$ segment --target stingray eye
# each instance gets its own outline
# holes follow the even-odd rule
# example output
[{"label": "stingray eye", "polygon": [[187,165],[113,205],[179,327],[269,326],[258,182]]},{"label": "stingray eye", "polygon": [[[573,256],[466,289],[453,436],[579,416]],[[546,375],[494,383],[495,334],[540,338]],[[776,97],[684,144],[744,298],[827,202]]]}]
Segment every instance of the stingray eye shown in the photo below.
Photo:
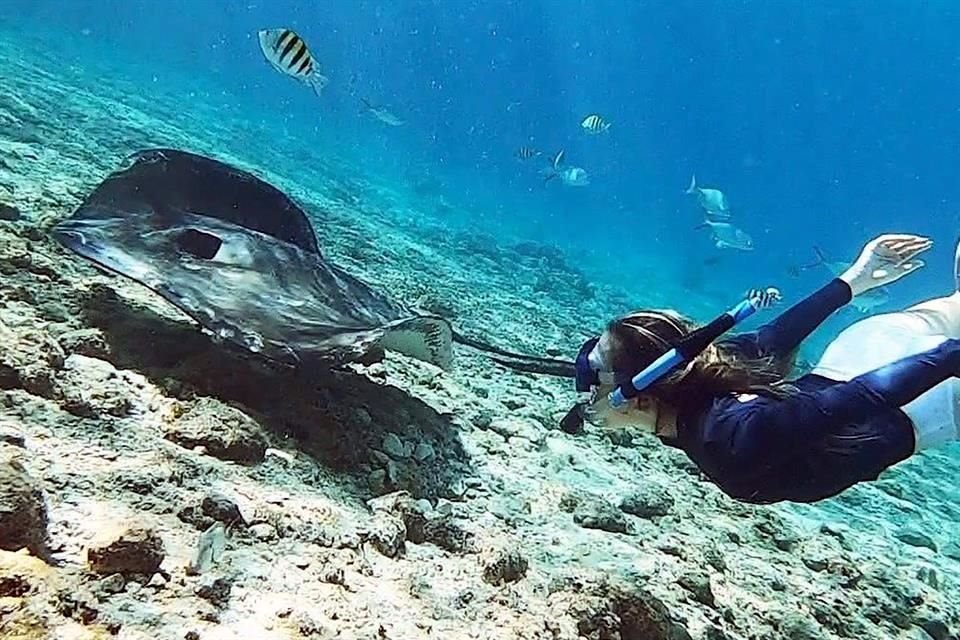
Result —
[{"label": "stingray eye", "polygon": [[223,243],[221,239],[214,235],[194,229],[188,229],[177,236],[176,243],[181,252],[187,253],[201,259],[210,260],[216,255]]}]

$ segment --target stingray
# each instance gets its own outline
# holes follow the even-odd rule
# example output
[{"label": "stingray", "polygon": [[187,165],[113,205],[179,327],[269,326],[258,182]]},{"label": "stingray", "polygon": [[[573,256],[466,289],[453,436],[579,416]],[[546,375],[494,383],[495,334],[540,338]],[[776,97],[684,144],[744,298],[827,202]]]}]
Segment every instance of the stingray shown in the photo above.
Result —
[{"label": "stingray", "polygon": [[307,214],[284,193],[248,172],[210,158],[174,149],[147,149],[131,155],[123,166],[103,180],[70,216],[53,227],[51,233],[59,242],[104,270],[129,278],[163,297],[215,337],[272,360],[294,366],[307,362],[346,362],[357,359],[378,345],[449,369],[454,341],[494,354],[494,360],[512,368],[572,377],[572,363],[508,352],[456,333],[445,318],[414,310],[388,298],[323,257]]},{"label": "stingray", "polygon": [[290,366],[317,360],[344,362],[361,356],[378,344],[444,367],[450,367],[452,330],[445,318],[415,312],[392,300],[330,262],[320,252],[310,221],[304,211],[284,193],[249,173],[212,159],[174,149],[150,149],[133,154],[124,165],[98,185],[69,217],[53,227],[52,234],[62,244],[106,270],[129,278],[156,292],[218,338]]}]

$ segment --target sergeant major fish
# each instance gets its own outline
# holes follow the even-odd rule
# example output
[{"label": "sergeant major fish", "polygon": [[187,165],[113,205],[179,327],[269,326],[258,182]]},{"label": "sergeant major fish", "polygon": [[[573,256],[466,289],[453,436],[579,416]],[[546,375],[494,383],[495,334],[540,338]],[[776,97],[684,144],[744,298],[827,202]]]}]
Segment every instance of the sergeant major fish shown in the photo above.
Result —
[{"label": "sergeant major fish", "polygon": [[310,86],[318,96],[322,93],[323,88],[329,83],[329,79],[320,73],[319,65],[312,55],[303,39],[290,29],[279,28],[260,30],[258,36],[261,49],[268,62],[277,70]]},{"label": "sergeant major fish", "polygon": [[591,114],[584,118],[581,124],[583,130],[588,133],[594,135],[608,131],[611,126],[610,122],[605,121],[603,117],[597,114]]}]

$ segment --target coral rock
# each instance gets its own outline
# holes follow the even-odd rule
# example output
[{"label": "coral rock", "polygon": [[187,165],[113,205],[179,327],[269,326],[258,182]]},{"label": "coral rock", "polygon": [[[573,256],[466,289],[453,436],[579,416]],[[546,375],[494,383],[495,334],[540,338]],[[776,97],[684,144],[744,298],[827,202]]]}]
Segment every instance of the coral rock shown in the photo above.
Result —
[{"label": "coral rock", "polygon": [[107,542],[91,546],[87,551],[87,559],[91,569],[97,573],[106,574],[114,573],[127,574],[153,574],[158,570],[165,557],[164,543],[152,529],[141,527],[134,527],[124,531],[121,535],[106,537]]}]

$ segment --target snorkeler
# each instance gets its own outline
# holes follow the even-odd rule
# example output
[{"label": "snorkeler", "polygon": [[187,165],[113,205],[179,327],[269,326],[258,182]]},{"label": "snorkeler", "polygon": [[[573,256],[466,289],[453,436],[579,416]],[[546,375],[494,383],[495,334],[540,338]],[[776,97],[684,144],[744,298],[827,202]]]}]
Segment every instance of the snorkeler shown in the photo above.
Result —
[{"label": "snorkeler", "polygon": [[[603,334],[584,343],[576,362],[578,392],[592,391],[591,400],[579,406],[592,423],[637,425],[657,435],[666,444],[683,450],[710,480],[735,499],[753,503],[812,502],[834,496],[861,481],[875,480],[881,472],[918,451],[960,438],[960,413],[957,408],[960,370],[960,293],[924,302],[903,311],[873,316],[853,324],[831,342],[813,371],[787,381],[798,345],[825,319],[856,296],[892,282],[924,266],[916,256],[933,245],[929,239],[910,235],[884,235],[868,243],[855,263],[847,271],[755,332],[714,340],[744,316],[770,301],[756,295],[701,329],[670,311],[637,311],[610,323]],[[955,282],[960,271],[960,244],[955,255]]]}]

